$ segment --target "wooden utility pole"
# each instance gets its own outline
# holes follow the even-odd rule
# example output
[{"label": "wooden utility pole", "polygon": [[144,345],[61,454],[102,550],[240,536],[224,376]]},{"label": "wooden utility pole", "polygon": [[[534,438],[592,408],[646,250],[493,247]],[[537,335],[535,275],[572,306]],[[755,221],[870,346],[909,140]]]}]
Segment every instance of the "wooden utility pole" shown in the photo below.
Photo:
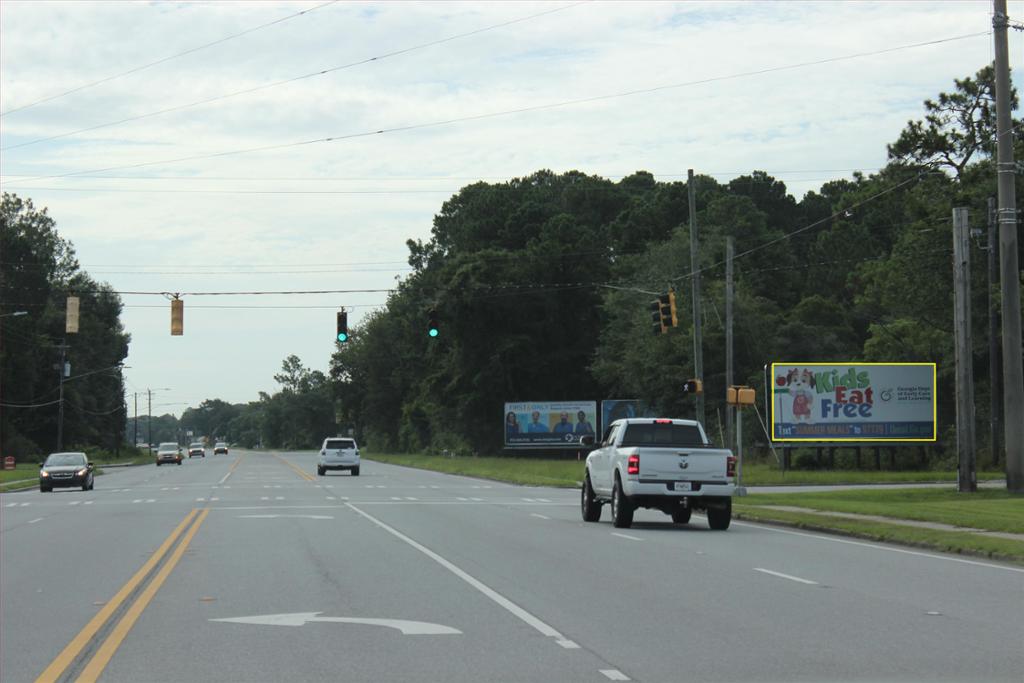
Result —
[{"label": "wooden utility pole", "polygon": [[958,463],[958,492],[973,492],[977,490],[975,464],[976,460],[974,418],[974,399],[970,299],[970,264],[968,214],[967,208],[953,208],[954,248],[954,313],[956,380],[956,398],[957,402],[956,421]]},{"label": "wooden utility pole", "polygon": [[[726,299],[725,303],[726,367],[725,384],[727,388],[734,385],[734,351],[733,328],[733,311],[734,289],[733,275],[735,244],[734,236],[728,236],[726,246],[726,276],[725,289]],[[735,410],[734,406],[728,405],[726,411],[726,439],[725,448],[734,449],[733,417]]]},{"label": "wooden utility pole", "polygon": [[[688,192],[691,268],[692,276],[692,297],[694,337],[694,360],[695,378],[703,381],[702,344],[699,255],[696,216],[695,182],[693,169],[688,169]],[[702,392],[696,395],[696,419],[704,425],[704,397]]]},{"label": "wooden utility pole", "polygon": [[996,227],[996,200],[991,196],[988,201],[988,238],[987,253],[988,275],[989,348],[990,368],[990,447],[993,468],[999,465],[1002,446],[1001,440],[1002,434],[1001,416],[1002,412],[1001,360],[1000,354],[998,301],[995,292],[999,283],[997,260],[998,242]]},{"label": "wooden utility pole", "polygon": [[1007,32],[1009,20],[1006,0],[994,0],[993,22],[997,129],[997,156],[999,251],[1001,285],[1002,327],[1004,435],[1006,459],[1007,488],[1011,493],[1024,494],[1024,361],[1022,357],[1021,307],[1017,235],[1017,222],[1014,180],[1015,170],[1012,141],[1013,133],[1010,103],[1011,84],[1009,70]]}]

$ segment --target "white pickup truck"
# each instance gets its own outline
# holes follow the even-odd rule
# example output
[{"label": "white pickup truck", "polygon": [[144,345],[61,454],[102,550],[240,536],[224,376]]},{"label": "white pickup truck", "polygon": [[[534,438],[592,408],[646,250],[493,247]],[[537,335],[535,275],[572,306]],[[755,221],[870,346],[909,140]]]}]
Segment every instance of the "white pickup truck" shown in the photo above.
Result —
[{"label": "white pickup truck", "polygon": [[602,505],[609,501],[614,527],[630,528],[636,507],[659,509],[672,516],[674,523],[688,523],[693,509],[705,509],[710,528],[720,530],[728,529],[731,519],[731,498],[735,490],[734,483],[736,460],[730,451],[711,447],[702,426],[694,420],[655,418],[631,418],[614,421],[607,429],[601,442],[596,444],[593,436],[582,437],[581,444],[596,447],[587,457],[581,495],[582,516],[585,522],[597,522],[600,518]]}]

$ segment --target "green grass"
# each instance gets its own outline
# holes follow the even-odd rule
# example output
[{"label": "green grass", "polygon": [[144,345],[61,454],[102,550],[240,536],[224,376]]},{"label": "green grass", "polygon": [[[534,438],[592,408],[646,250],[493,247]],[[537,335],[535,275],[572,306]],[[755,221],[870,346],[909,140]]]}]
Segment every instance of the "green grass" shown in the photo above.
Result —
[{"label": "green grass", "polygon": [[[457,457],[449,458],[433,455],[364,453],[366,459],[454,474],[478,477],[521,484],[560,487],[575,487],[582,478],[583,461],[503,457]],[[956,481],[956,472],[906,471],[790,471],[784,474],[773,465],[758,463],[743,466],[743,485],[748,486],[781,485],[824,485],[882,483],[918,483]],[[978,473],[978,481],[1002,478],[1005,474],[998,472]]]},{"label": "green grass", "polygon": [[[789,470],[783,474],[774,463],[744,463],[742,471],[743,486],[792,485],[820,485],[906,483],[955,482],[957,477],[956,471],[927,471],[827,470]],[[1004,479],[1005,472],[977,472],[978,481],[984,481]]]},{"label": "green grass", "polygon": [[887,489],[883,490],[851,490],[810,493],[753,494],[734,502],[749,506],[778,505],[794,506],[818,510],[863,514],[938,523],[971,528],[1024,534],[1024,497],[1011,495],[1006,490],[988,489],[971,494],[963,494],[947,489]]},{"label": "green grass", "polygon": [[[38,463],[18,463],[15,470],[0,470],[0,491],[25,487],[37,484],[39,476],[39,470]],[[31,482],[14,484],[12,483],[21,480],[31,480]]]},{"label": "green grass", "polygon": [[576,487],[583,476],[584,462],[572,460],[553,460],[503,457],[449,457],[405,454],[375,454],[364,454],[364,459],[453,474],[469,476],[526,485],[561,487]]},{"label": "green grass", "polygon": [[809,530],[843,534],[868,540],[897,543],[938,551],[981,556],[1024,564],[1024,542],[1006,539],[989,537],[967,532],[946,531],[904,526],[894,523],[854,520],[810,514],[775,510],[746,504],[751,497],[747,496],[742,504],[737,504],[738,499],[734,500],[734,516],[739,519],[763,522],[774,522]]}]

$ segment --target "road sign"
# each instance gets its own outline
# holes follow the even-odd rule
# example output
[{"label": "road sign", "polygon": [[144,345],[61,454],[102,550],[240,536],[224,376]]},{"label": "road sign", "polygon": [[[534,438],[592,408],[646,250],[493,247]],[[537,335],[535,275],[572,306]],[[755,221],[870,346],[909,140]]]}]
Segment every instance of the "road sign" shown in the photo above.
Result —
[{"label": "road sign", "polygon": [[292,613],[230,618],[210,619],[210,621],[246,624],[295,627],[317,622],[355,624],[387,627],[399,630],[404,635],[455,635],[463,633],[454,628],[435,623],[394,619],[364,618],[320,617],[321,611],[311,613]]},{"label": "road sign", "polygon": [[14,456],[6,456],[4,459],[3,470],[14,470],[16,463]]}]

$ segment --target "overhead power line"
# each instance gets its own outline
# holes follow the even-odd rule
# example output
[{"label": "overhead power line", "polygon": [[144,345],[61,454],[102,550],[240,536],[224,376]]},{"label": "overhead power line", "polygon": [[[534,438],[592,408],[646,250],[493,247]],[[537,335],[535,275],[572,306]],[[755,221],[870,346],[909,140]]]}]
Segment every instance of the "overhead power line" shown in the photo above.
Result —
[{"label": "overhead power line", "polygon": [[71,89],[66,91],[19,106],[0,113],[0,117],[23,110],[108,82],[199,51],[263,29],[312,12],[337,2],[339,0],[331,0],[314,7],[278,19],[219,39],[133,68]]},{"label": "overhead power line", "polygon": [[950,42],[989,34],[985,31],[878,50],[747,71],[733,74],[588,97],[434,121],[301,141],[282,143],[160,160],[26,178],[21,182],[75,176],[209,159],[265,151],[271,151],[315,144],[341,141],[399,132],[404,132],[518,114],[565,107],[724,81],[873,56]]},{"label": "overhead power line", "polygon": [[526,21],[581,5],[592,0],[582,1],[507,21],[483,27],[455,35],[344,64],[257,86],[215,96],[142,114],[79,129],[1,148],[0,152],[77,135],[82,133],[149,118],[235,97],[269,89],[311,78],[332,73],[426,48]]}]

